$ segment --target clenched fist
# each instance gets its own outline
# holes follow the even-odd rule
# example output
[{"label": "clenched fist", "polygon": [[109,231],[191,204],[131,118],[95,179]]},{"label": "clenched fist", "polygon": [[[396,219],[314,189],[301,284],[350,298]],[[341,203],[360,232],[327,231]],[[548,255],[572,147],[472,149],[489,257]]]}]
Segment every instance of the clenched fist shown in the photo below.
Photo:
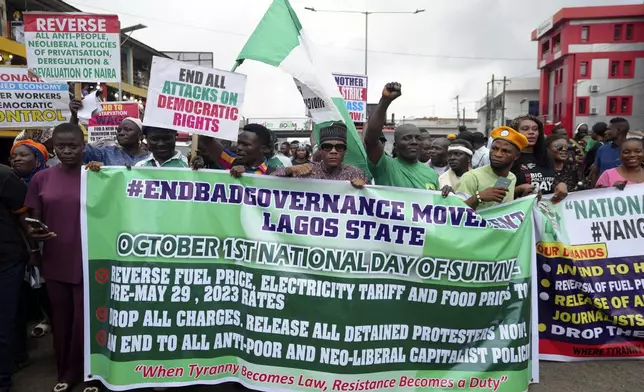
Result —
[{"label": "clenched fist", "polygon": [[386,84],[382,92],[382,100],[391,101],[395,100],[396,99],[401,96],[401,87],[400,83],[395,82],[391,82],[391,83]]}]

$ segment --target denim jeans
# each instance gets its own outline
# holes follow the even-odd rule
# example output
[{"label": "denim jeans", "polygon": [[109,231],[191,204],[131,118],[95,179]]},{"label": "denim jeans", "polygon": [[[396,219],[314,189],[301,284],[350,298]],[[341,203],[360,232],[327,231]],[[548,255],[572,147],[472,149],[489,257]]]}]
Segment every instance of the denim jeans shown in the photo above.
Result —
[{"label": "denim jeans", "polygon": [[8,388],[11,384],[11,380],[14,352],[14,345],[17,318],[18,308],[22,283],[24,279],[25,271],[25,264],[21,262],[6,263],[0,260],[0,388]]}]

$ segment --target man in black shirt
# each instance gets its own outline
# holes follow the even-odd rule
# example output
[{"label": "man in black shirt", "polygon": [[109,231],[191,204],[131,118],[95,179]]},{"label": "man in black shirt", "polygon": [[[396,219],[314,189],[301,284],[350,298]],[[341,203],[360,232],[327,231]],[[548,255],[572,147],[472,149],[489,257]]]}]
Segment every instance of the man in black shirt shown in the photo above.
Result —
[{"label": "man in black shirt", "polygon": [[27,191],[27,187],[10,168],[4,165],[0,165],[0,392],[7,392],[11,384],[11,378],[14,349],[13,345],[15,338],[15,326],[21,287],[25,272],[25,264],[29,258],[29,253],[20,231],[19,215],[27,211],[23,204]]}]

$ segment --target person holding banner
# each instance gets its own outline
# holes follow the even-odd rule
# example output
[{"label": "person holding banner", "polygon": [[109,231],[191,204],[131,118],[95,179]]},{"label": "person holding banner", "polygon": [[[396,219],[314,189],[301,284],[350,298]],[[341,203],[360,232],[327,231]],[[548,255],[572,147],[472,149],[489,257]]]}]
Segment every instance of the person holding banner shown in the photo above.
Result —
[{"label": "person holding banner", "polygon": [[199,137],[201,151],[205,157],[198,157],[194,160],[192,165],[195,170],[202,167],[204,160],[207,159],[214,162],[218,162],[223,169],[230,170],[231,175],[235,177],[240,177],[243,173],[263,175],[271,174],[275,170],[275,166],[269,166],[266,161],[266,153],[270,150],[270,146],[272,142],[272,132],[267,128],[259,124],[247,124],[238,136],[237,147],[237,153],[234,153],[228,149],[225,149],[221,142],[217,139],[204,136]]},{"label": "person holding banner", "polygon": [[176,142],[177,132],[173,130],[163,128],[144,126],[143,131],[150,153],[146,158],[136,163],[136,167],[164,167],[185,168],[189,167],[187,157],[183,155],[180,151],[176,150]]},{"label": "person holding banner", "polygon": [[394,135],[395,143],[394,147],[396,158],[390,158],[384,154],[384,147],[379,138],[385,125],[387,109],[395,99],[401,96],[401,84],[393,82],[385,85],[380,101],[377,106],[367,125],[364,140],[370,170],[374,178],[376,185],[432,190],[439,190],[438,176],[435,170],[418,161],[418,155],[421,133],[416,125],[408,124],[403,124],[396,129]]},{"label": "person holding banner", "polygon": [[519,198],[533,193],[550,194],[554,194],[550,200],[554,203],[560,202],[568,195],[568,189],[565,183],[556,181],[556,173],[554,169],[554,159],[550,154],[546,145],[544,129],[543,123],[537,117],[530,115],[525,115],[516,118],[511,122],[510,127],[524,135],[528,139],[528,144],[522,152],[519,158],[512,167],[512,171],[517,178],[517,185],[515,191],[515,198]]},{"label": "person holding banner", "polygon": [[[53,134],[53,143],[56,154],[60,160],[60,165],[37,173],[30,182],[25,203],[30,211],[31,218],[41,222],[53,236],[44,245],[42,255],[43,277],[47,282],[47,289],[51,303],[54,346],[58,369],[58,382],[53,389],[57,392],[71,391],[73,385],[83,381],[83,338],[84,328],[82,270],[81,226],[80,221],[81,173],[84,145],[84,134],[79,126],[71,123],[62,123],[55,128]],[[95,387],[87,386],[84,391],[97,391]]]},{"label": "person holding banner", "polygon": [[353,186],[357,188],[362,188],[366,183],[367,179],[362,170],[350,165],[342,164],[347,150],[347,127],[342,123],[338,122],[326,127],[320,129],[319,134],[319,142],[320,140],[319,153],[320,161],[301,165],[295,165],[285,168],[277,168],[272,174],[273,176],[343,181],[350,181]]},{"label": "person holding banner", "polygon": [[[84,163],[95,162],[101,162],[106,166],[133,166],[138,162],[149,157],[149,153],[144,149],[141,143],[142,139],[142,130],[143,126],[141,120],[131,117],[126,117],[120,124],[118,130],[117,139],[118,145],[97,147],[86,143],[83,160]],[[79,120],[77,115],[82,106],[81,100],[73,100],[70,104],[70,108],[72,115],[70,122],[74,124],[78,124]]]},{"label": "person holding banner", "polygon": [[493,140],[490,153],[490,164],[470,171],[464,174],[454,188],[457,193],[463,193],[469,198],[464,202],[473,209],[484,209],[502,203],[507,203],[514,200],[516,177],[510,170],[520,156],[522,151],[528,144],[528,139],[520,133],[509,127],[500,127],[493,130],[490,135]]},{"label": "person holding banner", "polygon": [[597,188],[611,187],[615,187],[621,190],[628,184],[640,184],[644,183],[644,141],[640,138],[629,138],[621,144],[620,151],[620,155],[621,165],[616,168],[606,170],[599,178],[596,185]]}]

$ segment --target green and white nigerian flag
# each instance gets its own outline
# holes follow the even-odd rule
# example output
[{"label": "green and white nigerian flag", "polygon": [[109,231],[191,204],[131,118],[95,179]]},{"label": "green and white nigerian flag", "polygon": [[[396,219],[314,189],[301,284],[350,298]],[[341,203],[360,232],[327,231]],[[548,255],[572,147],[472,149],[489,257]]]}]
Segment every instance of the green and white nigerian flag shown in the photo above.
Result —
[{"label": "green and white nigerian flag", "polygon": [[348,128],[347,143],[348,149],[344,162],[360,168],[369,174],[364,147],[331,72],[316,58],[313,47],[304,33],[302,25],[288,0],[274,0],[255,30],[238,56],[236,67],[247,59],[259,61],[282,69],[293,77],[315,124],[315,134],[321,128],[333,122],[344,122]]}]

